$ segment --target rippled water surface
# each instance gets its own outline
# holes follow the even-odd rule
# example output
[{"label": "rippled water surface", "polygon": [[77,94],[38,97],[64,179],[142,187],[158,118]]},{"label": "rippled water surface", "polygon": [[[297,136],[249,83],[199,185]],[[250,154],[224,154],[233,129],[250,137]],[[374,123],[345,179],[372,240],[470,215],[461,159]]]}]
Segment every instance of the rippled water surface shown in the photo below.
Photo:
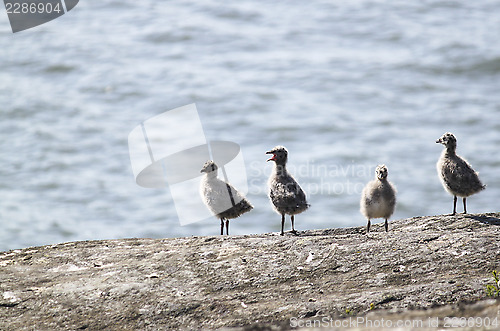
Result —
[{"label": "rippled water surface", "polygon": [[75,9],[55,21],[12,35],[6,13],[0,14],[0,250],[77,240],[132,237],[167,237],[219,234],[218,221],[213,218],[186,226],[180,226],[169,189],[145,189],[135,184],[128,153],[127,135],[140,122],[168,110],[196,102],[208,139],[232,141],[240,144],[247,169],[249,197],[256,209],[231,223],[231,234],[259,233],[279,230],[280,217],[272,211],[264,189],[271,167],[264,153],[278,143],[288,147],[291,168],[307,193],[312,208],[296,218],[296,229],[357,226],[366,224],[359,211],[359,195],[364,184],[372,178],[376,164],[386,163],[390,179],[398,188],[398,204],[393,218],[450,213],[453,198],[443,191],[434,166],[443,147],[434,141],[447,130],[456,133],[459,153],[468,159],[489,187],[467,201],[470,212],[496,211],[500,192],[500,156],[496,154],[500,141],[500,28],[499,1],[351,1],[238,1],[230,4],[211,1],[81,1]]}]

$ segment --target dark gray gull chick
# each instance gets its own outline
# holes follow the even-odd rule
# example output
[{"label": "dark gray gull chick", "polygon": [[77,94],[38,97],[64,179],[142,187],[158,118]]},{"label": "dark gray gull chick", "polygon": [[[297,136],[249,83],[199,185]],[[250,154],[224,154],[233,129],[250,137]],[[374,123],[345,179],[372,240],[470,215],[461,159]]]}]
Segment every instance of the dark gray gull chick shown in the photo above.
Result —
[{"label": "dark gray gull chick", "polygon": [[437,168],[438,174],[444,189],[454,196],[454,204],[452,216],[456,214],[457,195],[458,196],[463,198],[464,214],[467,214],[466,205],[466,198],[484,189],[485,187],[480,180],[477,172],[475,172],[466,160],[456,154],[457,141],[455,137],[452,133],[447,132],[435,142],[442,144],[446,147],[437,163]]},{"label": "dark gray gull chick", "polygon": [[385,218],[385,230],[388,231],[388,218],[393,214],[396,203],[396,190],[393,184],[389,182],[387,178],[388,174],[388,168],[384,165],[378,165],[375,172],[376,178],[368,183],[363,190],[360,205],[360,212],[368,219],[367,228],[367,233],[370,231],[371,219],[376,218]]},{"label": "dark gray gull chick", "polygon": [[221,222],[221,235],[223,235],[224,223],[226,228],[226,234],[229,235],[229,219],[237,218],[238,217],[246,212],[250,211],[253,207],[248,200],[231,185],[217,178],[218,168],[216,164],[212,161],[207,161],[204,165],[200,172],[206,174],[202,179],[200,185],[200,193],[204,203],[208,208]]},{"label": "dark gray gull chick", "polygon": [[275,211],[282,215],[281,231],[281,235],[284,235],[285,214],[291,215],[292,233],[296,233],[294,226],[294,215],[301,213],[310,207],[306,199],[306,195],[292,175],[287,172],[286,165],[288,157],[288,152],[286,148],[282,146],[277,146],[265,153],[274,155],[267,161],[275,161],[273,172],[268,180],[269,196]]}]

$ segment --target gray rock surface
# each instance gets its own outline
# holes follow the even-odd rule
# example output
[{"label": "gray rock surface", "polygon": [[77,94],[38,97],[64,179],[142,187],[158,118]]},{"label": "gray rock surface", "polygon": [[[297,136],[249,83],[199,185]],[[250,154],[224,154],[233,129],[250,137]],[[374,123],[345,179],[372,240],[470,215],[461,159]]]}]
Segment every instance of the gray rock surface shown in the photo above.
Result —
[{"label": "gray rock surface", "polygon": [[[302,231],[297,236],[287,233],[280,237],[278,233],[242,236],[159,239],[131,239],[75,242],[4,252],[0,253],[0,330],[113,329],[119,330],[196,329],[238,328],[242,330],[289,329],[291,319],[302,329],[310,328],[315,320],[330,321],[326,326],[336,328],[340,322],[360,318],[389,321],[437,318],[442,328],[445,317],[461,317],[500,318],[500,301],[486,298],[485,286],[492,283],[491,270],[500,270],[500,214],[419,217],[391,222],[391,230],[386,234],[381,223],[372,226],[372,231],[367,236],[363,227]],[[365,324],[357,324],[356,329],[371,329]]]}]

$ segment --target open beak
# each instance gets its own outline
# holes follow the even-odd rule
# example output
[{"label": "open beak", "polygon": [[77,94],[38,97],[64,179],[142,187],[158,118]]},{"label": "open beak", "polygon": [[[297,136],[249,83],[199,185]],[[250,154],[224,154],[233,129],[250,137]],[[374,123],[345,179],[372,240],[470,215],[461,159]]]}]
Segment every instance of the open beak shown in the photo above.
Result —
[{"label": "open beak", "polygon": [[274,152],[268,151],[270,152],[266,152],[266,154],[271,154],[273,155],[269,160],[268,158],[267,162],[270,161],[275,161],[276,159],[276,154],[272,153]]},{"label": "open beak", "polygon": [[441,138],[440,137],[437,141],[436,139],[436,143],[442,143]]}]

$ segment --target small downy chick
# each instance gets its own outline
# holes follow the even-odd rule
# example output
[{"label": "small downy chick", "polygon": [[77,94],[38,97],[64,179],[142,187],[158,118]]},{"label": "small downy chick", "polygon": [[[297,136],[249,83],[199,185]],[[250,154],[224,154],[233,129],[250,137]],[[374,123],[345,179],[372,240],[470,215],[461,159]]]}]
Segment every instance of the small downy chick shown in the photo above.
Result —
[{"label": "small downy chick", "polygon": [[286,164],[288,160],[288,152],[286,148],[282,146],[277,146],[265,153],[274,155],[266,161],[274,161],[274,166],[273,171],[268,181],[269,195],[270,200],[275,211],[282,216],[281,227],[281,235],[284,235],[284,231],[285,215],[291,215],[292,233],[296,233],[294,226],[295,215],[307,210],[309,206],[304,192],[300,186],[290,173],[289,174],[286,168]]},{"label": "small downy chick", "polygon": [[396,190],[393,184],[389,182],[387,178],[388,174],[388,168],[384,165],[378,165],[375,172],[376,178],[368,183],[363,190],[360,205],[360,212],[368,219],[367,228],[367,233],[370,231],[371,219],[376,218],[385,218],[385,230],[388,231],[388,220],[394,211],[396,203]]},{"label": "small downy chick", "polygon": [[225,226],[227,236],[229,233],[229,219],[236,218],[245,213],[253,209],[253,207],[249,201],[230,184],[218,178],[217,179],[218,167],[213,161],[207,161],[199,172],[207,174],[202,179],[200,185],[200,194],[204,203],[208,208],[221,222],[221,236],[224,232],[224,224]]},{"label": "small downy chick", "polygon": [[463,198],[464,214],[467,214],[466,203],[466,198],[471,195],[477,193],[485,188],[480,179],[477,172],[473,170],[473,169],[465,159],[456,154],[457,141],[455,137],[452,133],[447,132],[435,142],[442,144],[446,147],[443,151],[437,163],[437,169],[440,180],[445,190],[454,196],[454,204],[452,216],[456,214],[457,195],[458,196]]}]

